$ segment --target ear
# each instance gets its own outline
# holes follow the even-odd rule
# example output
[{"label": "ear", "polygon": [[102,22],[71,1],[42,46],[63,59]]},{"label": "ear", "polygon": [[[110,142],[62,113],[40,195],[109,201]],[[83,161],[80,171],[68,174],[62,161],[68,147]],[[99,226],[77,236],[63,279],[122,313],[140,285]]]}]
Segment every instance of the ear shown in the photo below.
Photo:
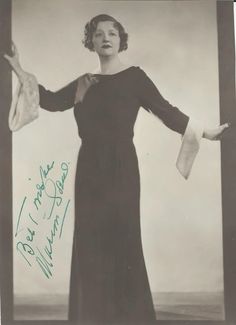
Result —
[{"label": "ear", "polygon": [[90,51],[95,52],[95,51],[92,39],[90,40],[89,49]]}]

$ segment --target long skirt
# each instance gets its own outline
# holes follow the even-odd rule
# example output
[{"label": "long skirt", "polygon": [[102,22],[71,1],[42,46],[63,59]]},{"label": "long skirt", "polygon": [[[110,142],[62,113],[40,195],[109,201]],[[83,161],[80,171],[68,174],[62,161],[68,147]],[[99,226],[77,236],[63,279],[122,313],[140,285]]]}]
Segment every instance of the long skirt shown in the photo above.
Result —
[{"label": "long skirt", "polygon": [[140,178],[137,157],[134,145],[131,139],[126,139],[115,144],[111,141],[101,142],[94,140],[83,140],[78,157],[75,185],[75,220],[72,255],[70,284],[69,307],[69,320],[76,324],[150,324],[155,323],[155,314],[144,259],[142,247],[140,225]]}]

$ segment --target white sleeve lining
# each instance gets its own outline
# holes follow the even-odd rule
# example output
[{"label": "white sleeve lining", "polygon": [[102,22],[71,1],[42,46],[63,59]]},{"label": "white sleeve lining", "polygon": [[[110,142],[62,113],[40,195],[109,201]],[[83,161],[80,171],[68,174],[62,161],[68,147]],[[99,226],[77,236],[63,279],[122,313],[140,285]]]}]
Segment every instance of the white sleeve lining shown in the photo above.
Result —
[{"label": "white sleeve lining", "polygon": [[39,114],[39,92],[38,83],[36,79],[32,74],[26,73],[21,83],[19,82],[13,97],[9,113],[8,123],[11,131],[17,131],[25,125],[29,123],[38,118]]},{"label": "white sleeve lining", "polygon": [[182,138],[182,142],[180,150],[178,156],[176,164],[177,169],[178,169],[182,176],[186,179],[188,179],[195,159],[200,147],[200,142],[203,135],[204,129],[200,122],[192,118],[190,118],[184,134]]}]

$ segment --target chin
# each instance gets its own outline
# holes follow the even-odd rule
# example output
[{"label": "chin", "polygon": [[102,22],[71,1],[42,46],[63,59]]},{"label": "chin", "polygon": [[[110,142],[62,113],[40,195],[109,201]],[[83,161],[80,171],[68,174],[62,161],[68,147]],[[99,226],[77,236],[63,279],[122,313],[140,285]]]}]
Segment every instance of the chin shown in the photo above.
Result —
[{"label": "chin", "polygon": [[118,54],[118,50],[117,49],[112,47],[112,48],[105,49],[101,48],[97,51],[99,53],[97,54],[106,55],[113,55]]},{"label": "chin", "polygon": [[115,51],[111,48],[107,49],[101,49],[100,52],[104,54],[113,54],[114,52]]},{"label": "chin", "polygon": [[110,56],[114,56],[118,54],[119,53],[117,53],[113,51],[109,51],[105,50],[106,51],[100,51],[98,54],[101,56],[105,56],[109,57]]}]

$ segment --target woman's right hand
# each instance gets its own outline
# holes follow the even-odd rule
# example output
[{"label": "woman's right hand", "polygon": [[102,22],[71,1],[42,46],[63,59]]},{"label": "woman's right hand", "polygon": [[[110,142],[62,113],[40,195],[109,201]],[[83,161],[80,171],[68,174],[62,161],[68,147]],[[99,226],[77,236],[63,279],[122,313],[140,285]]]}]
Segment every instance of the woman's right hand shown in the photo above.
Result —
[{"label": "woman's right hand", "polygon": [[25,73],[25,72],[22,68],[20,64],[19,58],[19,54],[17,49],[14,43],[12,41],[12,56],[10,56],[6,54],[4,54],[4,58],[8,61],[11,66],[13,70],[16,74],[20,81],[24,81],[23,80]]}]

